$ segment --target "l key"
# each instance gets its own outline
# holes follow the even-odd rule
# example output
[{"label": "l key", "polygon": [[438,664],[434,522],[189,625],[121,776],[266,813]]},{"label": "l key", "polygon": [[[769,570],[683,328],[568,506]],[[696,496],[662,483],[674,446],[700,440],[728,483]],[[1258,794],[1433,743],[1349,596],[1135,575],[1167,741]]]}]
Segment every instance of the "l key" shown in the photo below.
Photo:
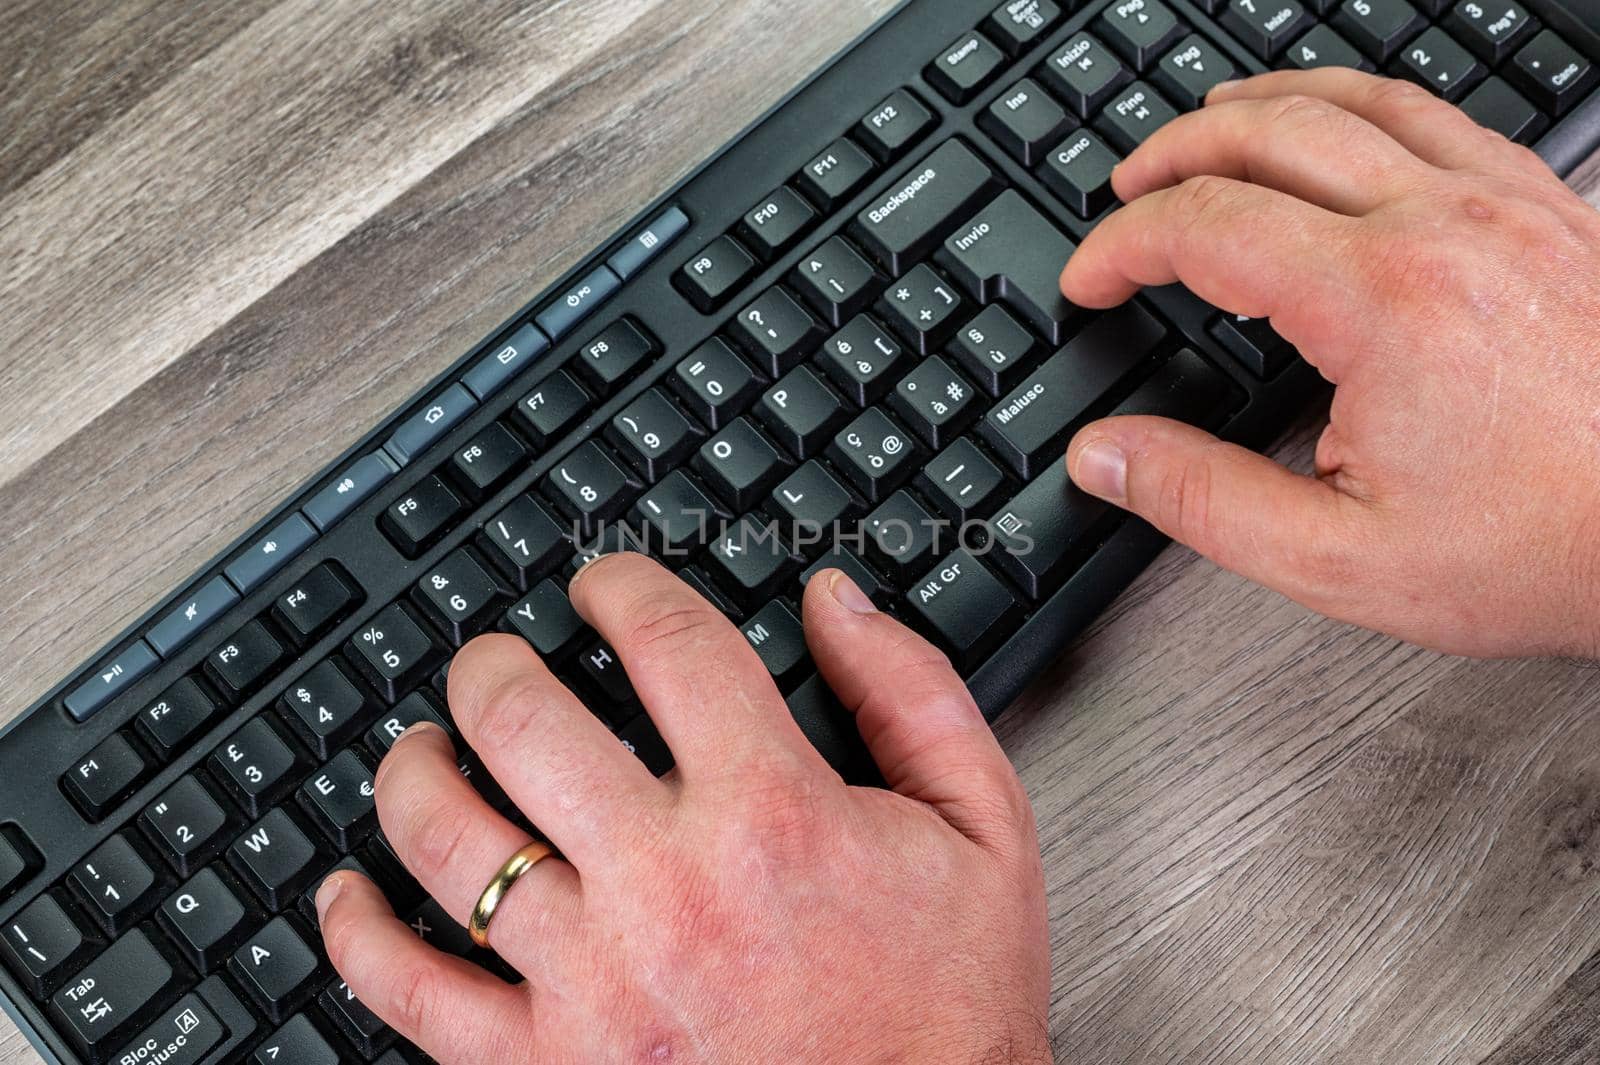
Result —
[{"label": "l key", "polygon": [[1076,310],[1062,295],[1058,284],[1062,269],[1076,249],[1056,226],[1012,189],[1000,194],[946,241],[937,258],[980,302],[1003,301],[1054,344],[1063,343]]}]

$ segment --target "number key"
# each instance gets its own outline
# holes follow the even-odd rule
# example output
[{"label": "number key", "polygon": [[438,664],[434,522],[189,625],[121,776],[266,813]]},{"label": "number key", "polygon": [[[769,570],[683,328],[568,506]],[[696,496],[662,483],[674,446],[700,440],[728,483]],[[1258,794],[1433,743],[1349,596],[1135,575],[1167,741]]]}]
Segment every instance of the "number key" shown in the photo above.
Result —
[{"label": "number key", "polygon": [[607,437],[649,483],[655,483],[687,457],[698,444],[699,432],[659,389],[653,389],[638,397],[613,418],[606,430]]},{"label": "number key", "polygon": [[348,644],[352,659],[391,704],[424,680],[439,658],[439,649],[402,603],[393,603],[359,628]]},{"label": "number key", "polygon": [[373,707],[369,698],[345,673],[333,659],[319,663],[286,690],[280,701],[282,715],[319,758],[326,759],[358,733],[362,722]]},{"label": "number key", "polygon": [[587,539],[597,535],[602,524],[620,515],[627,507],[633,494],[633,488],[624,474],[592,439],[581,445],[547,474],[544,483],[548,493],[563,511],[580,522],[582,536]]},{"label": "number key", "polygon": [[257,816],[292,788],[296,758],[293,751],[265,716],[259,714],[215,750],[211,760],[213,771],[250,815]]},{"label": "number key", "polygon": [[165,856],[180,875],[189,876],[222,850],[226,843],[224,832],[229,818],[222,807],[196,776],[190,775],[182,778],[145,809],[141,817],[143,828],[157,843]]},{"label": "number key", "polygon": [[496,613],[499,588],[474,558],[463,549],[458,549],[447,556],[418,582],[416,587],[420,602],[458,647],[488,627]]},{"label": "number key", "polygon": [[1457,102],[1474,85],[1484,77],[1484,70],[1474,57],[1439,28],[1431,28],[1406,47],[1394,66],[1395,73],[1419,84],[1450,102]]},{"label": "number key", "polygon": [[155,872],[123,835],[116,835],[104,842],[73,868],[70,878],[72,884],[108,933],[118,935],[139,919],[161,885]]},{"label": "number key", "polygon": [[1461,0],[1452,10],[1444,24],[1485,62],[1498,65],[1537,30],[1538,24],[1521,5],[1511,0]]},{"label": "number key", "polygon": [[1387,63],[1400,49],[1425,24],[1420,14],[1405,0],[1345,0],[1333,17],[1332,25],[1378,63]]},{"label": "number key", "polygon": [[721,338],[712,337],[675,366],[672,383],[674,389],[697,416],[714,430],[725,426],[745,409],[760,390],[760,382],[753,370],[729,348]]}]

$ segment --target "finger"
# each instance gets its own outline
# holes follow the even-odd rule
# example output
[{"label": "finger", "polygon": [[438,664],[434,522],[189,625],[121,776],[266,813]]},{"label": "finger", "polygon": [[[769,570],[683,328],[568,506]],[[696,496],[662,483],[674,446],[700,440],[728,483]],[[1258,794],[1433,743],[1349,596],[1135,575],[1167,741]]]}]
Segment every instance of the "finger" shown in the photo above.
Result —
[{"label": "finger", "polygon": [[1091,424],[1080,431],[1068,447],[1068,473],[1083,490],[1125,508],[1224,567],[1328,614],[1351,595],[1359,595],[1360,564],[1371,527],[1367,505],[1322,481],[1293,473],[1268,458],[1218,440],[1201,429],[1155,417],[1117,417]]},{"label": "finger", "polygon": [[495,634],[476,638],[457,653],[448,675],[449,701],[458,726],[494,778],[514,802],[579,871],[580,876],[609,867],[626,851],[617,845],[619,830],[635,830],[665,806],[667,790],[552,673],[527,643],[513,636]]},{"label": "finger", "polygon": [[525,990],[507,984],[483,969],[431,947],[397,919],[380,891],[365,876],[343,871],[326,880],[316,895],[320,926],[329,958],[356,997],[391,1027],[434,1058],[445,1063],[512,1061],[525,1057],[528,1033],[528,999]]},{"label": "finger", "polygon": [[1375,126],[1419,158],[1435,166],[1450,169],[1470,168],[1507,155],[1511,146],[1504,138],[1490,133],[1458,109],[1410,82],[1380,77],[1347,68],[1323,68],[1274,72],[1218,86],[1208,96],[1207,105],[1294,95],[1318,98],[1356,115]]},{"label": "finger", "polygon": [[[532,839],[494,810],[460,774],[449,737],[435,725],[419,725],[405,731],[381,763],[376,779],[377,810],[384,833],[408,870],[457,923],[465,927],[480,895],[501,866]],[[491,946],[523,973],[559,952],[580,922],[577,878],[571,864],[551,858],[541,861],[522,875],[498,907],[490,927]]]},{"label": "finger", "polygon": [[721,612],[658,563],[639,553],[625,552],[600,557],[580,571],[569,589],[574,608],[606,639],[624,665],[633,686],[687,779],[704,770],[722,771],[740,765],[751,755],[767,759],[778,753],[811,770],[826,765],[801,732],[761,660],[748,641]]},{"label": "finger", "polygon": [[1360,216],[1407,191],[1435,171],[1370,122],[1324,100],[1301,94],[1223,102],[1182,116],[1161,128],[1114,170],[1114,191],[1125,202],[1201,175],[1213,175],[1263,185],[1343,215]]},{"label": "finger", "polygon": [[[1353,267],[1362,223],[1267,188],[1207,175],[1143,196],[1105,218],[1084,240],[1064,270],[1060,283],[1066,298],[1083,307],[1110,307],[1125,301],[1142,287],[1182,282],[1203,299],[1232,314],[1271,319],[1276,330],[1333,380],[1338,381],[1337,352],[1361,350],[1360,317],[1350,310],[1359,304],[1361,272]],[[1339,345],[1324,343],[1337,336]]]},{"label": "finger", "polygon": [[1032,812],[1015,772],[964,685],[946,657],[925,640],[873,606],[871,600],[842,572],[830,569],[809,581],[803,601],[804,625],[808,643],[820,672],[844,705],[854,713],[861,736],[888,783],[896,792],[930,805],[962,834],[985,846],[1032,846]]}]

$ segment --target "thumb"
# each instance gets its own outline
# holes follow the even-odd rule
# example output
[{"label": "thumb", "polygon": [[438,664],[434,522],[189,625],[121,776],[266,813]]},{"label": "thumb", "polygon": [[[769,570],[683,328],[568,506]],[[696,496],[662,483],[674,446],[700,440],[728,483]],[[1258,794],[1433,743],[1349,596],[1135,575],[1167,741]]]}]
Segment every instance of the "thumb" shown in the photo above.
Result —
[{"label": "thumb", "polygon": [[1355,586],[1368,513],[1361,502],[1322,481],[1293,472],[1263,456],[1218,439],[1203,430],[1164,418],[1126,415],[1086,425],[1071,442],[1066,458],[1069,475],[1082,490],[1125,508],[1220,565],[1327,614],[1336,611],[1335,601],[1346,599]]}]

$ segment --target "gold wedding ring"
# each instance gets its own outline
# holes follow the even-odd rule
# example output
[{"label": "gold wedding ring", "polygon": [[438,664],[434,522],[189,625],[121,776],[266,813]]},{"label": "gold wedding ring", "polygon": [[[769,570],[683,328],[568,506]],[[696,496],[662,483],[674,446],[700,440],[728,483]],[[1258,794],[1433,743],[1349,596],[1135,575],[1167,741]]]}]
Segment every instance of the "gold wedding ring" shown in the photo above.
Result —
[{"label": "gold wedding ring", "polygon": [[490,881],[480,896],[468,922],[468,932],[474,943],[483,948],[489,948],[488,928],[496,909],[506,894],[521,876],[552,854],[551,848],[541,843],[533,842],[520,849],[507,860]]}]

